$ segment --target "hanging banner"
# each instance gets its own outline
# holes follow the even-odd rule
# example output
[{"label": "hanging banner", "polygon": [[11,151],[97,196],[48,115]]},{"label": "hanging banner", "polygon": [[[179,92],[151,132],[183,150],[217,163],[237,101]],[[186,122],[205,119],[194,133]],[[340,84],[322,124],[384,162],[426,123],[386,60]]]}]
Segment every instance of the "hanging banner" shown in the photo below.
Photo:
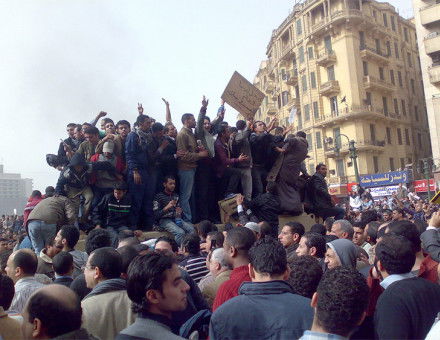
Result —
[{"label": "hanging banner", "polygon": [[[427,181],[426,179],[424,180],[417,180],[412,183],[412,184],[414,188],[415,192],[427,192]],[[430,179],[429,181],[430,191],[435,193],[436,187],[434,179]]]},{"label": "hanging banner", "polygon": [[392,185],[402,183],[406,183],[411,182],[411,177],[408,171],[393,171],[395,172],[390,172],[378,174],[366,175],[360,175],[360,183],[363,188],[379,186]]}]

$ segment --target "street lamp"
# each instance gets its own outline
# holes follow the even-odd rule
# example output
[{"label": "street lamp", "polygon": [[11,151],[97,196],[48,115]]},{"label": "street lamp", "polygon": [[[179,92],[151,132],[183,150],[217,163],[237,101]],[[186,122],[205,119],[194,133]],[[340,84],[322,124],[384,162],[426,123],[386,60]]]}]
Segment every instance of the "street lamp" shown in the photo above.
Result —
[{"label": "street lamp", "polygon": [[344,134],[339,134],[335,136],[335,152],[338,153],[340,148],[338,147],[337,140],[339,136],[339,138],[342,136],[346,138],[348,142],[349,146],[350,157],[352,161],[354,168],[355,175],[356,181],[359,185],[360,184],[360,180],[357,162],[357,158],[358,158],[357,154],[357,150],[355,146],[355,142],[354,140],[350,140],[348,136]]}]

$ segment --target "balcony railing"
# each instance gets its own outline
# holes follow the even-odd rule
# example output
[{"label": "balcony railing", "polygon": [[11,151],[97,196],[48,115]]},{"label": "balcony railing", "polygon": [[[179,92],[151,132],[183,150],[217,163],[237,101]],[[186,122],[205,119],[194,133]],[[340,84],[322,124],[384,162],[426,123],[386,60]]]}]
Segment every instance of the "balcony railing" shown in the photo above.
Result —
[{"label": "balcony railing", "polygon": [[331,14],[330,17],[325,17],[321,20],[314,23],[311,28],[311,35],[317,35],[326,32],[327,26],[330,24],[335,24],[339,22],[345,22],[346,19],[350,19],[351,21],[356,20],[362,20],[362,18],[366,17],[362,11],[355,9],[344,9],[339,11],[338,11]]},{"label": "balcony railing", "polygon": [[290,41],[285,44],[284,45],[281,52],[280,57],[279,59],[282,60],[288,61],[294,53],[293,51],[291,42]]},{"label": "balcony railing", "polygon": [[369,76],[364,76],[363,79],[364,88],[367,90],[375,89],[381,91],[392,92],[395,88],[395,86],[388,82],[384,80],[368,75]]},{"label": "balcony railing", "polygon": [[277,109],[273,103],[268,103],[265,107],[263,111],[266,115],[270,116],[271,115],[275,115],[277,113]]},{"label": "balcony railing", "polygon": [[266,94],[270,94],[274,91],[275,87],[273,83],[270,81],[266,82],[266,83],[263,88],[264,92],[266,92]]},{"label": "balcony railing", "polygon": [[440,3],[436,3],[424,7],[420,9],[420,14],[421,24],[424,25],[429,25],[438,22],[440,19],[440,14],[439,16],[440,10]]},{"label": "balcony railing", "polygon": [[427,54],[431,54],[436,53],[440,51],[440,32],[432,32],[424,38],[424,40],[425,50]]},{"label": "balcony railing", "polygon": [[431,66],[428,71],[429,73],[430,82],[435,85],[440,83],[440,63]]},{"label": "balcony railing", "polygon": [[393,113],[384,113],[383,108],[375,107],[368,105],[358,106],[360,105],[353,105],[351,106],[343,107],[338,109],[338,111],[334,111],[328,114],[320,115],[318,118],[314,117],[315,127],[321,127],[331,125],[340,124],[345,121],[351,120],[355,118],[367,118],[375,120],[385,120],[394,122],[398,121],[402,117]]},{"label": "balcony railing", "polygon": [[294,86],[298,83],[298,73],[296,69],[287,71],[283,79],[286,83],[287,85]]},{"label": "balcony railing", "polygon": [[331,80],[321,84],[320,89],[320,94],[326,96],[332,96],[340,92],[339,82],[336,80]]},{"label": "balcony railing", "polygon": [[365,59],[374,61],[381,64],[388,64],[389,62],[389,54],[384,52],[380,49],[376,49],[368,46],[366,45],[361,45],[360,48],[360,53],[361,57]]},{"label": "balcony railing", "polygon": [[336,61],[336,55],[334,51],[323,50],[318,56],[316,61],[318,65],[325,67],[327,67],[335,63]]}]

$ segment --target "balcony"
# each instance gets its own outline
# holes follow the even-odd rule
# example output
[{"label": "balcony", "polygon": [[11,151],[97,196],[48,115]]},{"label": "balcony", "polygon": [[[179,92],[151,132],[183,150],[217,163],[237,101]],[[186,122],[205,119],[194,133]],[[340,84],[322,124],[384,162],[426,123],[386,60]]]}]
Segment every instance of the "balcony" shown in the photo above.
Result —
[{"label": "balcony", "polygon": [[326,33],[331,25],[341,24],[346,22],[359,23],[366,17],[360,10],[354,9],[344,9],[331,14],[330,18],[325,18],[321,20],[314,23],[311,28],[311,35],[315,35],[318,36]]},{"label": "balcony", "polygon": [[336,63],[336,55],[334,51],[330,51],[324,50],[326,51],[321,52],[317,58],[316,63],[317,61],[317,64],[323,67],[327,67],[331,65]]},{"label": "balcony", "polygon": [[293,86],[297,85],[298,81],[298,73],[296,69],[294,70],[288,71],[285,76],[285,79],[284,79],[287,85]]},{"label": "balcony", "polygon": [[300,107],[300,99],[298,98],[292,97],[290,98],[289,99],[289,100],[287,104],[287,109],[290,111],[295,105],[298,110]]},{"label": "balcony", "polygon": [[432,32],[432,33],[425,37],[424,41],[425,49],[426,53],[429,55],[440,51],[440,32]]},{"label": "balcony", "polygon": [[264,85],[263,89],[266,94],[270,94],[273,93],[273,92],[275,88],[274,84],[270,81],[269,81]]},{"label": "balcony", "polygon": [[321,84],[320,89],[320,94],[324,96],[331,97],[339,93],[340,91],[339,82],[336,80],[331,80]]},{"label": "balcony", "polygon": [[440,14],[439,16],[440,10],[440,3],[436,3],[438,4],[433,4],[420,9],[420,14],[421,24],[425,26],[435,23],[439,21],[440,21]]},{"label": "balcony", "polygon": [[354,105],[350,107],[339,108],[339,110],[331,113],[322,115],[318,118],[314,118],[314,127],[316,128],[320,127],[321,128],[342,125],[344,122],[351,121],[354,119],[367,119],[375,121],[379,124],[379,121],[386,121],[386,123],[394,123],[405,124],[406,122],[399,119],[400,116],[390,113],[389,112],[386,116],[382,108],[374,107],[370,105],[358,106],[359,105]]},{"label": "balcony", "polygon": [[363,82],[365,91],[366,90],[374,90],[386,92],[390,92],[394,91],[395,87],[394,85],[385,81],[369,75],[363,77]]},{"label": "balcony", "polygon": [[[362,152],[372,152],[379,153],[384,151],[386,145],[385,141],[357,140],[355,139],[356,144],[355,145],[357,153]],[[349,146],[345,139],[343,143],[340,143],[338,138],[339,145],[339,149],[334,147],[335,141],[330,145],[326,143],[324,148],[325,156],[331,158],[340,158],[345,156],[349,154]]]},{"label": "balcony", "polygon": [[437,65],[430,66],[428,70],[429,74],[430,82],[435,85],[436,85],[440,84],[440,63]]},{"label": "balcony", "polygon": [[389,62],[389,55],[380,50],[379,50],[363,45],[364,46],[360,46],[360,54],[361,58],[367,60],[375,62],[381,65],[387,65]]},{"label": "balcony", "polygon": [[268,116],[272,116],[277,114],[277,110],[274,103],[268,103],[264,108],[262,111],[264,111],[262,112]]},{"label": "balcony", "polygon": [[294,54],[294,51],[293,51],[291,42],[290,41],[284,44],[283,45],[279,60],[280,59],[282,61],[290,61]]}]

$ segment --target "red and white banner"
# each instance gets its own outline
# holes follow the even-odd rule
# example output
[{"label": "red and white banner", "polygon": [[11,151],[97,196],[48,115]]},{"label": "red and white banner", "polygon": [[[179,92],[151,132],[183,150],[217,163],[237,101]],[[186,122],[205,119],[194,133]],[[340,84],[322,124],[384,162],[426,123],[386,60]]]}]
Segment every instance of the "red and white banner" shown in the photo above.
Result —
[{"label": "red and white banner", "polygon": [[[415,190],[415,192],[427,192],[427,180],[425,179],[423,180],[417,180],[412,183],[413,186]],[[429,181],[430,189],[431,192],[434,192],[436,188],[435,187],[435,183],[434,179],[430,179]]]}]

